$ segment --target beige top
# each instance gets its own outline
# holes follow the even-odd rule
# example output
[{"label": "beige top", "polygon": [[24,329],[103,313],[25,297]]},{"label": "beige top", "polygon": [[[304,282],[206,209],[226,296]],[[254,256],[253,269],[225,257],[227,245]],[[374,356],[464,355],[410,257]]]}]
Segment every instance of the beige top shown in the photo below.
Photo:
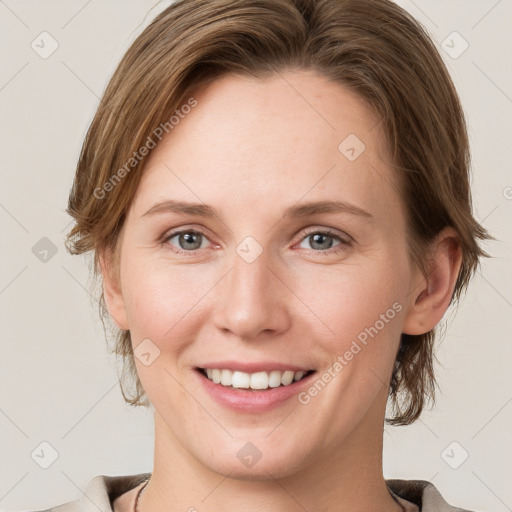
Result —
[{"label": "beige top", "polygon": [[[114,499],[113,506],[113,512],[135,512],[135,506],[138,494],[144,486],[146,482],[144,481],[132,489]],[[395,498],[403,507],[405,512],[420,512],[419,506],[396,495],[390,488],[391,493]]]},{"label": "beige top", "polygon": [[[133,475],[113,476],[100,475],[93,478],[87,485],[81,498],[77,500],[53,507],[39,512],[99,512],[133,512],[137,493],[152,473],[142,473]],[[455,507],[447,503],[433,484],[424,480],[412,480],[390,479],[385,481],[391,493],[404,507],[407,512],[473,512],[468,510]]]}]

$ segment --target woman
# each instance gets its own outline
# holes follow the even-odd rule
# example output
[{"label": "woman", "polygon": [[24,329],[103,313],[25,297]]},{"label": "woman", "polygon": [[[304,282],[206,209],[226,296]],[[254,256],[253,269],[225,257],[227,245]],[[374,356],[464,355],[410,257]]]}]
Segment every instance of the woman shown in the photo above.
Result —
[{"label": "woman", "polygon": [[[111,80],[84,142],[67,211],[77,221],[67,239],[71,254],[94,251],[96,273],[103,278],[102,313],[109,316],[120,330],[117,347],[136,383],[135,394],[123,394],[128,404],[154,406],[155,448],[152,474],[93,478],[81,500],[55,509],[64,512],[80,503],[84,510],[142,511],[163,510],[312,510],[455,511],[428,481],[384,480],[382,470],[383,424],[408,425],[418,418],[427,400],[434,399],[433,349],[435,328],[450,304],[460,297],[484,252],[478,244],[488,236],[472,215],[468,173],[469,151],[463,112],[448,73],[428,34],[403,10],[388,0],[180,0],[161,13],[128,50]],[[395,416],[385,419],[388,397]]]}]

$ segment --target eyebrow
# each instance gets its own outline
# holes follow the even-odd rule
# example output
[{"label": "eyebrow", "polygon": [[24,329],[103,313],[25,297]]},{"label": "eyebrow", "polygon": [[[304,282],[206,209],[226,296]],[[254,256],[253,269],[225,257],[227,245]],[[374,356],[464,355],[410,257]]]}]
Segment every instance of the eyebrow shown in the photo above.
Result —
[{"label": "eyebrow", "polygon": [[[327,201],[308,202],[290,206],[286,209],[282,218],[300,218],[312,215],[326,213],[347,213],[368,218],[374,217],[369,212],[355,205],[342,201]],[[166,200],[155,204],[140,218],[161,213],[175,213],[208,218],[220,218],[220,216],[215,208],[202,203],[193,203],[174,200]]]}]

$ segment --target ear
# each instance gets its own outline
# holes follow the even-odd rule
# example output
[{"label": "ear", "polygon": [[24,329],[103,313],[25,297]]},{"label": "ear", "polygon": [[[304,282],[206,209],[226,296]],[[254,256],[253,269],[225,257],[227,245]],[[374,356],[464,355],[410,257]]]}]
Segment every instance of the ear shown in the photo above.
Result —
[{"label": "ear", "polygon": [[129,330],[128,323],[124,301],[121,290],[118,273],[116,271],[116,266],[114,260],[114,256],[109,252],[102,252],[99,257],[99,262],[103,279],[103,288],[106,305],[110,316],[115,325],[122,330]]},{"label": "ear", "polygon": [[403,334],[420,335],[426,333],[435,327],[442,318],[450,303],[462,261],[462,253],[458,236],[454,228],[448,227],[441,231],[431,245],[427,267],[428,272],[426,276],[422,274],[419,282],[412,292],[412,301],[406,315],[402,330]]}]

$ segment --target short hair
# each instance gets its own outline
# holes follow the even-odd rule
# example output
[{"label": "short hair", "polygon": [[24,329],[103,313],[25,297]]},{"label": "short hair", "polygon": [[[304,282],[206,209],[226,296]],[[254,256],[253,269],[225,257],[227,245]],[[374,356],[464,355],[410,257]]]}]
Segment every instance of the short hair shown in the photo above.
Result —
[{"label": "short hair", "polygon": [[[66,238],[66,247],[72,255],[94,250],[94,278],[100,275],[99,254],[111,255],[115,272],[118,277],[118,236],[141,177],[144,162],[139,150],[153,140],[156,127],[165,127],[170,134],[169,120],[194,92],[226,74],[262,78],[290,70],[314,70],[354,92],[380,119],[400,184],[400,195],[406,208],[409,258],[426,274],[426,247],[445,226],[456,229],[462,254],[462,261],[451,301],[458,301],[485,252],[479,242],[493,237],[473,218],[470,185],[470,153],[464,114],[457,93],[443,61],[425,29],[406,11],[389,0],[201,0],[178,0],[159,14],[135,40],[123,57],[109,82],[84,141],[66,211],[77,221]],[[389,386],[394,416],[384,420],[391,425],[408,425],[418,418],[427,400],[434,402],[436,381],[433,367],[435,329],[421,335],[402,334]],[[123,380],[128,376],[136,388],[130,395],[120,386],[125,401],[132,405],[150,405],[136,371],[130,331],[116,330],[115,353],[123,358]],[[98,300],[100,319],[109,317],[102,292]]]}]

